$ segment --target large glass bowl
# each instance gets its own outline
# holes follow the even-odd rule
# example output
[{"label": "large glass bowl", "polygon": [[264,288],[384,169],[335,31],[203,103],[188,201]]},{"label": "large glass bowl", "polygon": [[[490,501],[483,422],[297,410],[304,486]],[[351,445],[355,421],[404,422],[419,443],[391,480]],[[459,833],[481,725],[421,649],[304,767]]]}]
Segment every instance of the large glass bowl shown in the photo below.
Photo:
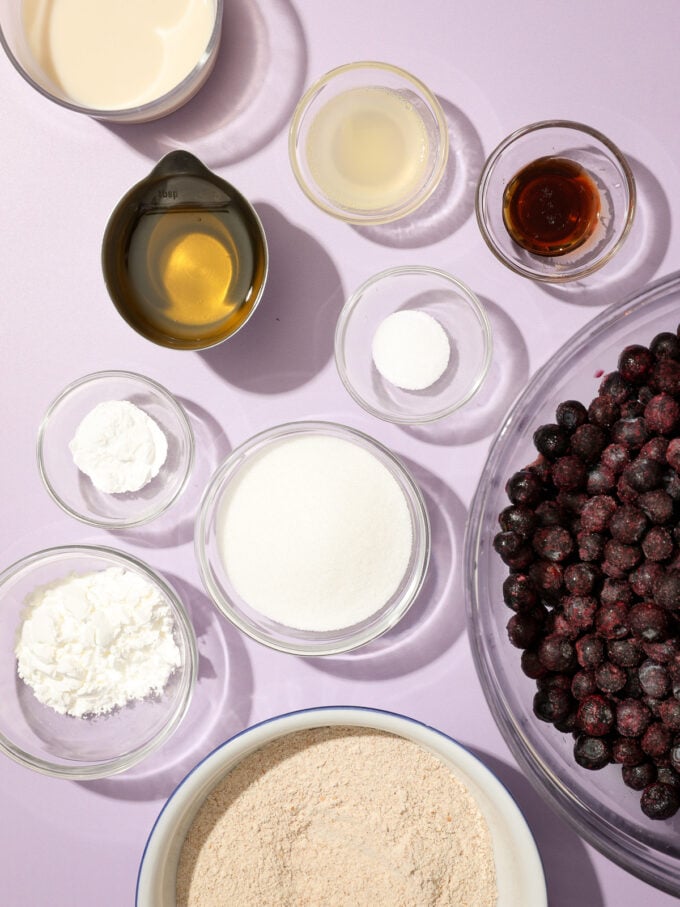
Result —
[{"label": "large glass bowl", "polygon": [[[194,630],[183,605],[176,593],[164,579],[141,560],[117,550],[95,546],[65,546],[43,550],[22,559],[0,574],[0,732],[0,751],[20,764],[43,774],[58,778],[89,780],[122,772],[139,762],[170,737],[188,710],[196,681],[198,657]],[[25,599],[38,588],[72,576],[98,572],[114,567],[137,574],[156,588],[173,614],[175,641],[180,653],[180,663],[161,692],[98,715],[79,717],[60,713],[39,701],[29,686],[18,677],[15,653],[16,636],[22,620]]]},{"label": "large glass bowl", "polygon": [[596,395],[602,372],[616,370],[618,354],[628,343],[648,344],[659,331],[675,331],[680,317],[680,273],[654,283],[635,296],[608,309],[574,335],[533,378],[511,409],[493,443],[472,505],[466,538],[467,605],[472,648],[478,673],[492,713],[515,758],[544,799],[589,842],[628,871],[666,891],[680,896],[680,814],[666,821],[649,821],[640,810],[640,795],[623,784],[620,767],[611,765],[600,771],[583,770],[573,761],[573,738],[536,719],[531,708],[536,686],[520,669],[520,653],[507,640],[506,623],[512,612],[504,605],[501,586],[509,571],[494,550],[491,542],[498,531],[497,515],[509,503],[504,490],[508,477],[537,457],[531,435],[540,424],[554,422],[556,404],[574,398],[587,404]]},{"label": "large glass bowl", "polygon": [[[280,737],[306,729],[335,726],[368,728],[404,737],[441,759],[463,782],[474,798],[489,827],[495,859],[498,894],[497,907],[545,907],[547,900],[543,870],[532,834],[515,802],[493,774],[473,755],[450,737],[417,721],[394,713],[372,709],[351,707],[329,707],[298,711],[270,719],[252,727],[219,746],[192,770],[170,796],[154,825],[143,853],[137,881],[136,904],[140,907],[175,907],[177,865],[185,836],[198,810],[213,787],[243,759]],[[418,779],[405,779],[405,783],[416,785]]]},{"label": "large glass bowl", "polygon": [[[403,617],[421,589],[426,574],[430,552],[430,525],[422,493],[408,471],[393,454],[371,437],[343,425],[327,422],[309,421],[283,424],[256,435],[232,452],[213,475],[204,493],[197,520],[194,539],[197,560],[204,587],[220,612],[237,627],[252,638],[271,648],[293,654],[312,656],[331,655],[349,651],[365,644],[391,629]],[[372,455],[391,475],[403,495],[411,525],[412,541],[410,555],[400,582],[388,600],[373,613],[353,625],[326,630],[293,628],[274,620],[255,608],[239,594],[224,564],[220,539],[223,505],[234,487],[260,457],[283,443],[307,437],[327,437],[345,441]],[[322,538],[328,537],[329,526],[318,528]]]}]

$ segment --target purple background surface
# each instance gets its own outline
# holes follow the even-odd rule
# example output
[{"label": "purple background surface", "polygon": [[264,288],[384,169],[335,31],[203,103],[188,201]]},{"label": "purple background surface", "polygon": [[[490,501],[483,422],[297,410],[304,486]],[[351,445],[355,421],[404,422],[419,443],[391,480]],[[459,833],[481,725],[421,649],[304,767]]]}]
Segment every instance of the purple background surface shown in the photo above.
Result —
[{"label": "purple background surface", "polygon": [[[211,80],[185,110],[151,125],[112,128],[57,108],[26,86],[4,57],[0,58],[2,324],[0,328],[0,411],[3,419],[0,540],[1,568],[39,548],[75,542],[108,544],[139,555],[177,584],[196,626],[202,671],[189,716],[174,737],[151,758],[126,774],[89,784],[42,777],[4,758],[0,762],[0,901],[10,907],[121,907],[132,904],[139,857],[158,810],[186,771],[217,744],[252,723],[292,709],[329,704],[373,706],[404,713],[447,732],[479,755],[511,789],[533,829],[545,866],[551,907],[665,906],[675,902],[604,859],[555,816],[519,773],[487,709],[473,666],[465,629],[462,548],[466,515],[492,435],[512,399],[533,372],[579,327],[608,305],[679,266],[680,122],[678,111],[680,9],[676,0],[560,3],[429,0],[345,0],[341,4],[302,0],[226,0],[223,49]],[[333,419],[364,430],[404,457],[424,490],[432,518],[434,557],[428,582],[411,618],[376,644],[351,656],[309,661],[272,652],[246,639],[219,617],[202,591],[192,548],[192,526],[201,492],[218,461],[252,434],[281,422],[307,418]],[[135,335],[110,305],[99,266],[100,241],[108,216],[123,193],[149,171],[164,151],[186,146],[254,202],[267,232],[272,258],[268,285],[259,310],[235,340],[206,353],[176,353],[155,347]],[[452,163],[436,199],[405,223],[358,229],[334,221],[307,202],[294,181],[287,159],[287,122],[306,84],[335,65],[371,57],[400,65],[424,79],[444,104],[452,139]],[[630,158],[641,198],[636,224],[620,257],[581,288],[550,289],[516,277],[493,258],[480,237],[473,213],[474,189],[484,158],[506,134],[529,122],[556,117],[580,120],[606,133]],[[342,302],[359,283],[381,269],[413,262],[447,269],[474,289],[487,306],[495,334],[495,354],[488,382],[469,410],[432,431],[401,428],[370,418],[345,394],[332,361],[332,330]],[[186,405],[196,431],[198,458],[189,489],[169,514],[145,528],[116,534],[86,528],[64,515],[43,491],[35,463],[35,433],[46,407],[66,383],[100,368],[137,370],[165,384]]]}]

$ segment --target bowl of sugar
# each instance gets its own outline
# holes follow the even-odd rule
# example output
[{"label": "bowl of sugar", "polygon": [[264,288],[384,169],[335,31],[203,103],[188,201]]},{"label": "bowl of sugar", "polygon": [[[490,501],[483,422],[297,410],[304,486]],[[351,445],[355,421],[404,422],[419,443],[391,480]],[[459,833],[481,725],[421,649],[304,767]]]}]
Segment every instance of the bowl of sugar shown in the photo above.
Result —
[{"label": "bowl of sugar", "polygon": [[147,376],[125,371],[103,371],[84,376],[68,385],[49,406],[38,430],[37,451],[39,471],[45,487],[52,498],[67,514],[84,523],[111,530],[129,528],[147,523],[164,513],[184,491],[192,469],[194,454],[193,431],[184,409],[167,389]]},{"label": "bowl of sugar", "polygon": [[40,94],[65,109],[114,123],[139,123],[153,120],[173,112],[192,98],[210,75],[217,57],[222,28],[223,0],[137,0],[133,3],[93,3],[89,0],[0,0],[0,43],[17,72]]},{"label": "bowl of sugar", "polygon": [[444,173],[448,157],[448,129],[442,109],[436,97],[422,81],[404,70],[384,62],[362,61],[341,66],[327,73],[310,86],[298,103],[289,129],[289,156],[294,176],[305,195],[322,210],[350,224],[377,224],[389,222],[413,213],[434,192]]},{"label": "bowl of sugar", "polygon": [[483,763],[454,739],[411,718],[381,710],[343,706],[308,709],[274,717],[247,729],[213,751],[188,774],[171,795],[154,824],[141,859],[136,892],[136,907],[201,907],[208,904],[350,904],[354,907],[395,904],[405,907],[441,907],[468,904],[478,907],[547,907],[546,884],[540,857],[529,826],[511,795]]},{"label": "bowl of sugar", "polygon": [[338,373],[347,391],[366,411],[384,420],[402,424],[428,423],[444,418],[464,406],[481,387],[490,366],[492,351],[492,337],[489,319],[481,302],[465,284],[442,270],[425,266],[404,266],[389,269],[372,276],[349,297],[338,318],[335,335],[335,360]]},{"label": "bowl of sugar", "polygon": [[122,772],[141,761],[171,736],[188,710],[195,684],[198,658],[194,631],[183,605],[173,588],[146,563],[126,553],[99,546],[63,546],[35,552],[0,572],[0,689],[3,703],[0,713],[0,751],[20,764],[45,775],[74,780],[95,779]]},{"label": "bowl of sugar", "polygon": [[340,424],[310,421],[284,424],[258,434],[233,451],[215,472],[203,495],[195,531],[196,554],[204,587],[220,612],[250,637],[274,649],[299,655],[320,656],[345,652],[365,644],[390,629],[403,617],[421,588],[429,561],[430,545],[429,519],[421,492],[407,470],[393,454],[369,436]]}]

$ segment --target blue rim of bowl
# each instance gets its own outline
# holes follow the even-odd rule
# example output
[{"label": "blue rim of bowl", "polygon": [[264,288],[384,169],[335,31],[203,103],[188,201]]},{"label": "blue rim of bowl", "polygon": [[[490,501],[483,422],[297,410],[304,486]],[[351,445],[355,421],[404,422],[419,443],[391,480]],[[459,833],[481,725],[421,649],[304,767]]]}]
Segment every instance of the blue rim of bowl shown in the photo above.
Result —
[{"label": "blue rim of bowl", "polygon": [[[478,297],[467,285],[444,270],[424,265],[406,265],[386,269],[370,277],[355,290],[345,303],[337,319],[334,338],[334,353],[336,368],[341,381],[349,395],[365,410],[377,418],[397,424],[426,424],[442,419],[455,412],[469,402],[479,390],[487,376],[491,364],[493,352],[493,335],[491,325],[487,312]],[[457,400],[455,404],[418,417],[402,417],[389,411],[375,407],[363,398],[354,387],[348,376],[344,351],[344,344],[348,325],[351,317],[364,294],[383,279],[415,274],[424,274],[438,278],[453,288],[463,297],[477,317],[485,346],[483,362],[475,380],[464,396]]]},{"label": "blue rim of bowl", "polygon": [[[224,0],[216,0],[216,18],[207,44],[198,61],[189,73],[178,84],[161,96],[144,104],[127,108],[92,108],[58,97],[33,79],[25,70],[10,48],[0,22],[0,43],[13,67],[32,88],[46,99],[70,111],[86,115],[93,119],[122,124],[128,123],[133,124],[148,122],[170,114],[190,100],[206,81],[215,63],[221,38],[224,4]],[[190,93],[186,95],[186,86],[197,80],[199,75],[203,76],[192,89]],[[160,113],[153,112],[161,105],[168,109]]]},{"label": "blue rim of bowl", "polygon": [[534,788],[548,805],[583,838],[606,857],[643,881],[677,896],[678,884],[673,885],[648,859],[639,854],[635,866],[630,866],[630,849],[600,831],[597,814],[581,809],[578,815],[573,814],[574,800],[561,780],[545,770],[529,742],[524,743],[524,735],[516,720],[502,701],[484,655],[477,617],[479,606],[477,591],[478,574],[477,556],[486,501],[483,490],[490,487],[489,478],[498,474],[498,463],[503,440],[514,425],[519,412],[536,387],[546,376],[559,369],[572,350],[587,338],[601,335],[624,313],[633,313],[658,298],[680,290],[680,271],[676,271],[649,284],[642,290],[632,294],[589,321],[564,344],[532,377],[529,383],[512,404],[491,443],[486,461],[470,507],[464,543],[465,599],[471,649],[476,670],[485,698],[495,722],[513,756]]},{"label": "blue rim of bowl", "polygon": [[175,731],[188,711],[192,699],[198,671],[198,650],[193,626],[179,595],[169,582],[148,564],[133,555],[110,547],[91,545],[64,545],[40,550],[18,560],[0,572],[0,588],[9,579],[27,567],[58,555],[100,558],[135,569],[158,586],[172,609],[178,634],[182,637],[188,657],[185,669],[181,707],[174,712],[171,719],[156,737],[122,757],[106,760],[86,767],[86,763],[60,766],[43,759],[35,758],[14,745],[0,732],[0,751],[17,763],[44,775],[71,780],[96,780],[125,771],[137,764],[162,745]]},{"label": "blue rim of bowl", "polygon": [[[620,149],[606,136],[598,130],[578,121],[555,119],[540,121],[518,128],[499,143],[487,158],[482,170],[475,195],[475,211],[478,227],[487,246],[498,260],[515,273],[523,277],[545,283],[564,283],[585,277],[595,272],[608,263],[620,248],[631,230],[637,206],[637,192],[634,176],[626,158]],[[526,135],[550,128],[570,129],[590,136],[607,148],[624,175],[629,197],[628,207],[625,220],[617,240],[606,254],[592,262],[588,267],[575,268],[573,273],[559,274],[543,274],[517,264],[507,257],[495,242],[486,226],[485,205],[487,185],[502,154],[509,146]]]},{"label": "blue rim of bowl", "polygon": [[[245,441],[231,452],[211,476],[199,504],[194,536],[195,553],[201,580],[210,600],[219,612],[242,632],[259,643],[275,650],[298,656],[312,657],[343,654],[365,645],[389,631],[404,617],[422,589],[428,569],[431,550],[431,531],[427,507],[420,487],[399,457],[370,435],[346,425],[326,420],[303,420],[280,424],[260,432]],[[209,516],[217,502],[223,479],[229,473],[234,473],[249,455],[263,449],[267,444],[300,434],[312,434],[316,432],[330,434],[367,447],[378,459],[382,458],[400,477],[395,479],[400,485],[409,511],[414,516],[414,541],[419,539],[418,550],[409,587],[399,608],[395,607],[385,615],[385,619],[371,630],[352,635],[350,640],[342,644],[334,643],[323,634],[309,633],[309,644],[278,641],[241,618],[216,583],[205,550],[204,540]]]},{"label": "blue rim of bowl", "polygon": [[[135,889],[135,907],[149,907],[139,903],[139,889],[146,856],[155,832],[172,799],[198,769],[228,745],[254,731],[293,717],[318,715],[321,720],[315,727],[323,727],[323,717],[328,714],[346,712],[369,716],[373,715],[396,720],[433,734],[457,748],[474,761],[485,781],[492,789],[494,799],[503,796],[526,832],[525,843],[533,845],[531,855],[537,872],[541,872],[545,901],[541,904],[532,904],[532,907],[547,907],[547,893],[542,860],[534,838],[526,820],[515,799],[503,782],[485,765],[483,761],[457,740],[442,731],[414,718],[384,709],[362,706],[333,705],[312,707],[289,711],[263,720],[241,730],[217,746],[197,762],[175,787],[166,800],[155,820],[146,840],[140,860]],[[360,726],[372,727],[372,725],[355,725]]]},{"label": "blue rim of bowl", "polygon": [[[85,524],[109,530],[127,529],[143,525],[152,521],[168,510],[180,496],[186,488],[192,471],[195,453],[195,444],[194,433],[185,410],[169,390],[151,378],[135,372],[120,370],[105,370],[86,375],[68,384],[49,405],[41,421],[38,431],[36,443],[36,451],[38,470],[44,486],[53,501],[68,515]],[[118,379],[135,381],[148,386],[160,396],[170,407],[177,419],[185,439],[187,450],[187,460],[182,480],[173,494],[163,505],[150,511],[141,517],[135,519],[107,520],[96,520],[74,509],[61,498],[47,474],[43,460],[44,435],[53,413],[69,395],[80,387],[93,381],[103,379]]]}]

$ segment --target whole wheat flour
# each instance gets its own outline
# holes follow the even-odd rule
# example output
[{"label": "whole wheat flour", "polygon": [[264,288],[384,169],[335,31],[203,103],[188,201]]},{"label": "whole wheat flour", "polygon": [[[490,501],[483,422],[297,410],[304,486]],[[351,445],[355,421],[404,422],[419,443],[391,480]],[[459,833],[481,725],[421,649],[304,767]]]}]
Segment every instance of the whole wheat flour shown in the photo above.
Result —
[{"label": "whole wheat flour", "polygon": [[493,907],[497,901],[494,860],[489,829],[468,789],[436,756],[402,737],[361,727],[314,728],[285,736],[244,759],[209,794],[190,827],[180,855],[177,878],[177,907],[363,907]]}]

